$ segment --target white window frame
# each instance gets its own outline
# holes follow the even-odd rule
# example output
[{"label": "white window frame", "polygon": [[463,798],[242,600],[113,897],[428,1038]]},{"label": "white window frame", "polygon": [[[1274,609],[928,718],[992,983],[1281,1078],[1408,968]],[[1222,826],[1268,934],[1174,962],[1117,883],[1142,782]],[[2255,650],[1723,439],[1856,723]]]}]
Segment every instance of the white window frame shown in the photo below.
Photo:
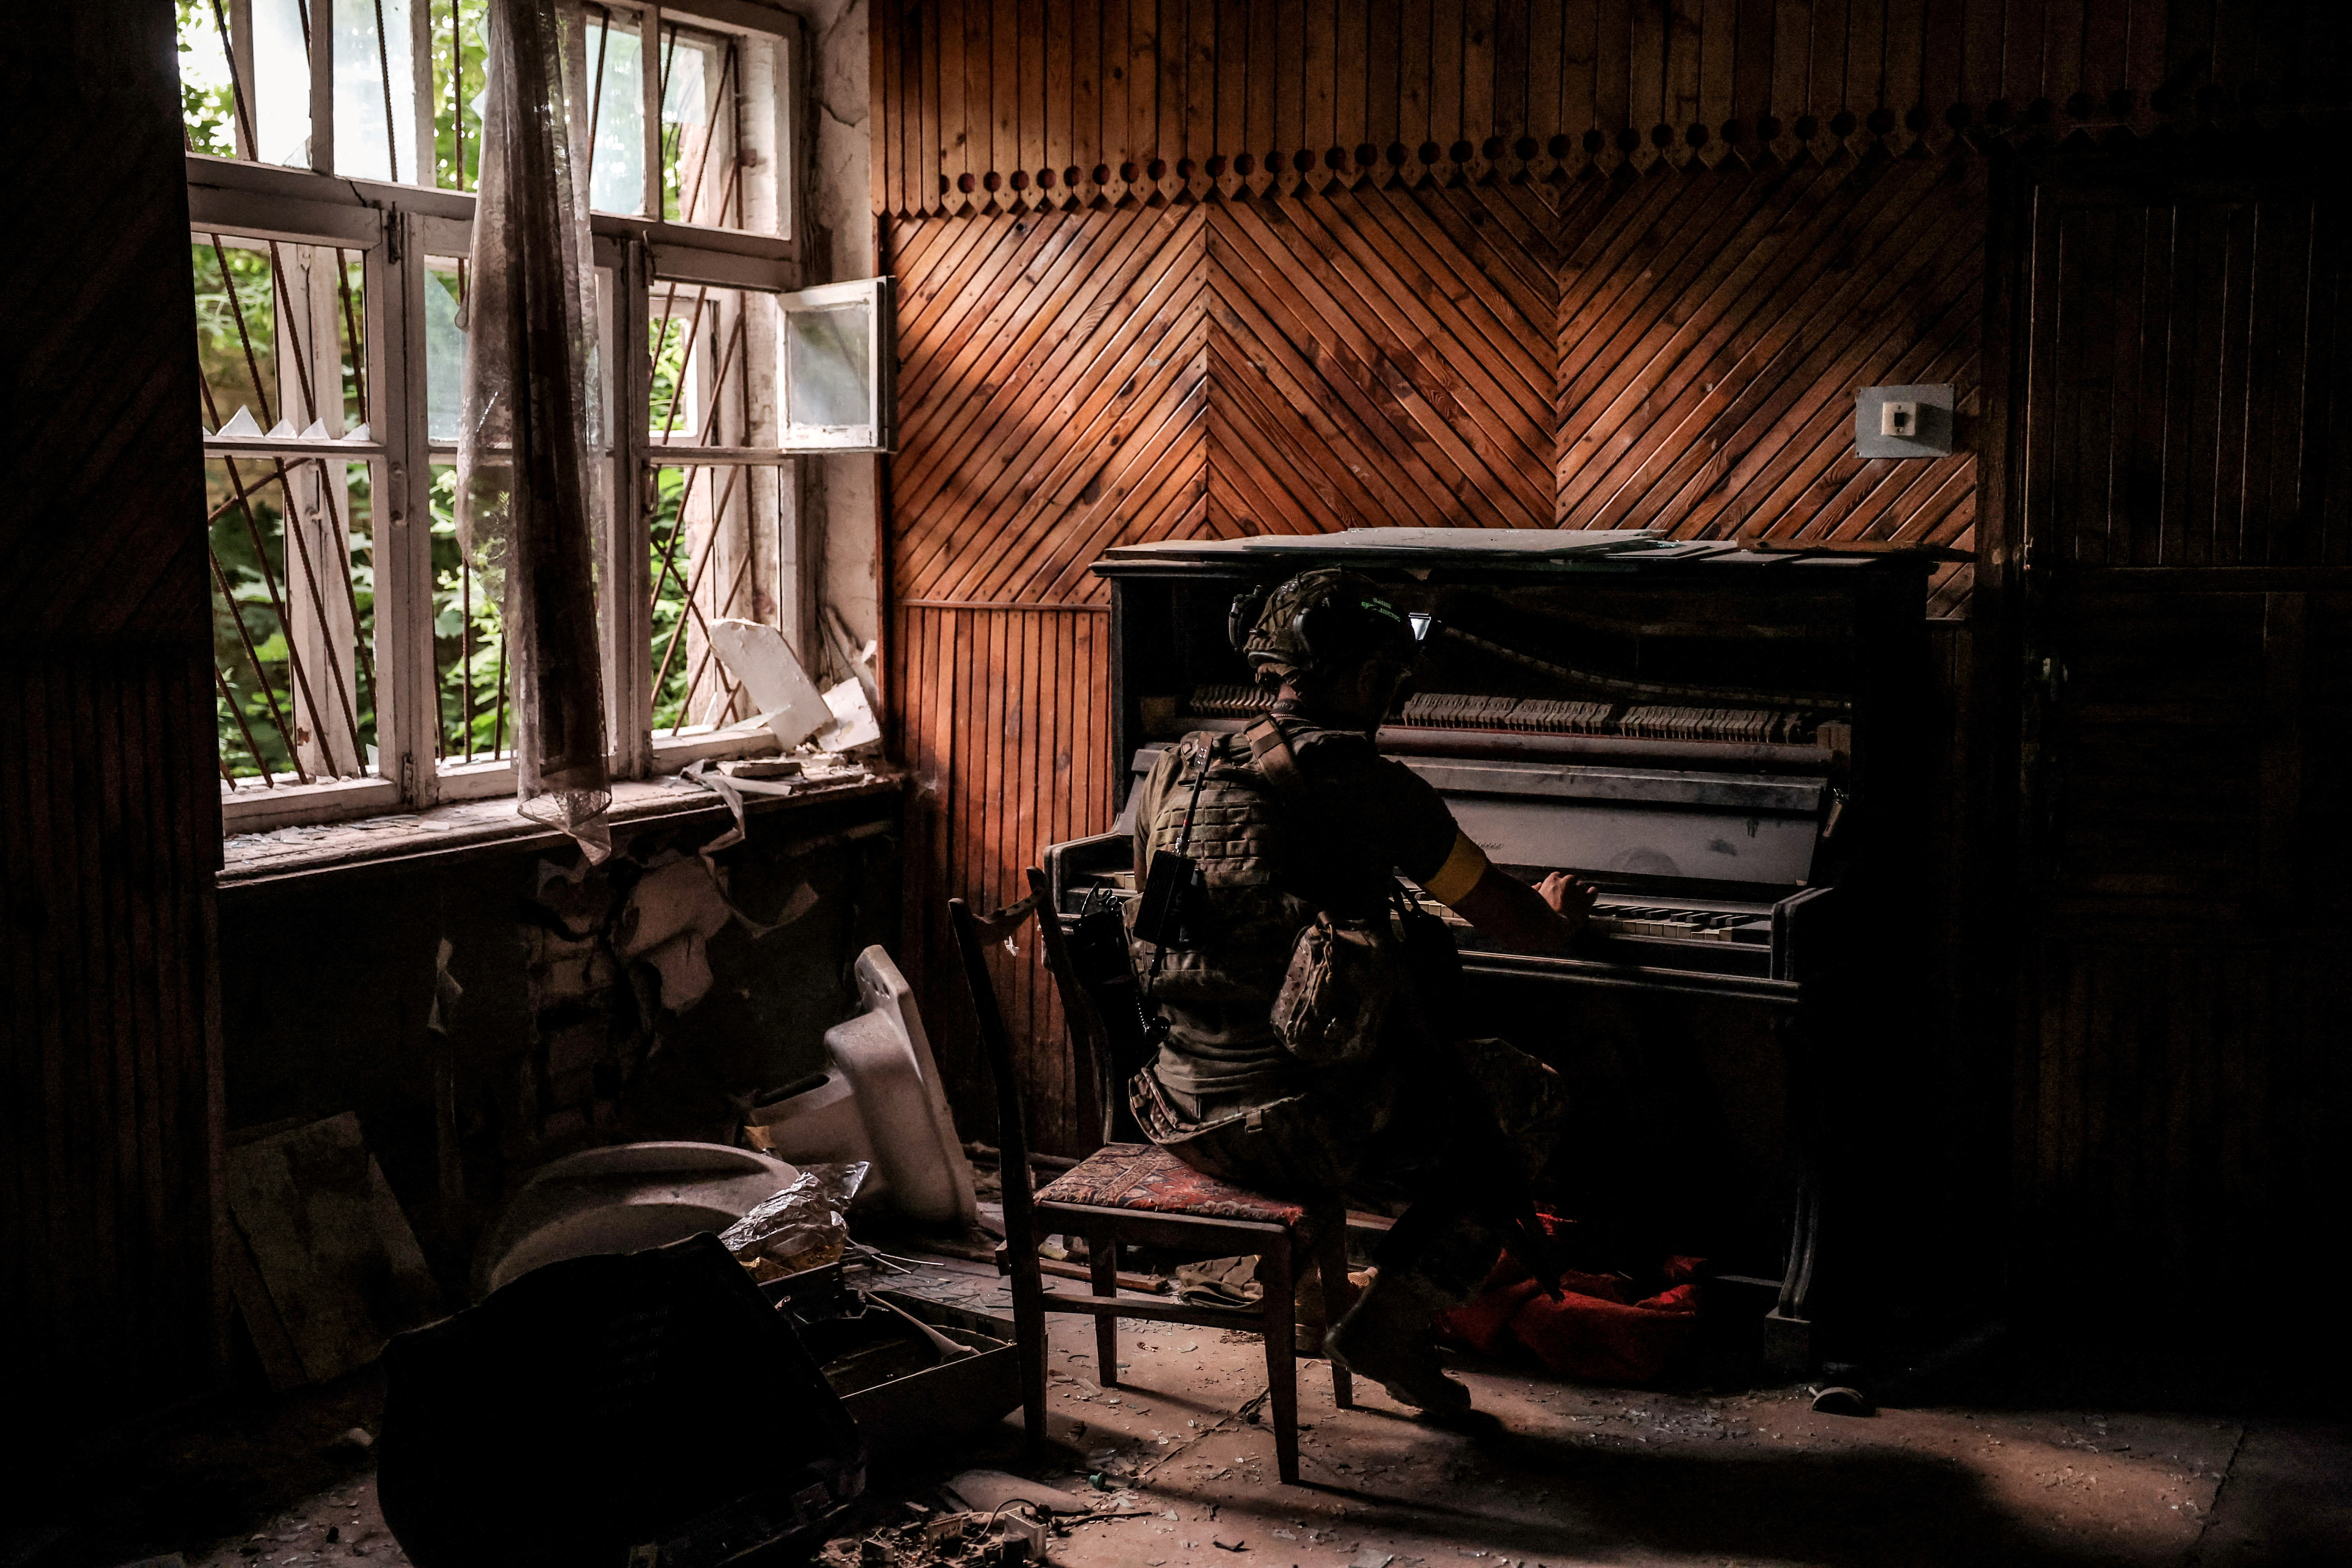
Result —
[{"label": "white window frame", "polygon": [[[473,194],[191,153],[187,159],[192,231],[343,247],[364,257],[370,441],[205,440],[207,456],[305,455],[325,446],[373,464],[377,777],[226,792],[224,824],[232,834],[512,793],[511,762],[437,762],[438,677],[434,652],[430,492],[435,464],[452,461],[452,447],[428,439],[424,298],[425,258],[469,254]],[[778,175],[745,215],[772,233],[662,220],[658,70],[642,69],[646,143],[643,215],[591,214],[595,263],[612,286],[604,295],[610,519],[598,571],[608,757],[615,778],[641,777],[706,756],[766,749],[772,738],[745,728],[654,738],[646,470],[688,443],[655,441],[647,428],[651,364],[644,350],[656,285],[706,285],[772,294],[782,306],[848,289],[877,309],[877,442],[889,433],[888,279],[803,290],[797,228],[810,141],[800,85],[808,56],[799,19],[750,0],[698,0],[690,9],[609,0],[611,11],[635,13],[643,38],[658,40],[667,23],[761,39],[772,47],[745,50],[738,100],[767,123],[739,122],[737,136]],[[789,561],[795,581],[779,596],[778,617],[793,645],[813,658],[822,636],[804,610],[810,587],[800,519],[798,453],[882,448],[791,438],[772,448],[690,447],[698,461],[772,465],[792,494]],[[311,35],[311,152],[322,167],[332,167],[332,27],[319,26]],[[415,93],[418,147],[433,145],[429,73]],[[232,4],[233,35],[250,12]],[[417,32],[425,26],[422,5],[411,6]]]}]

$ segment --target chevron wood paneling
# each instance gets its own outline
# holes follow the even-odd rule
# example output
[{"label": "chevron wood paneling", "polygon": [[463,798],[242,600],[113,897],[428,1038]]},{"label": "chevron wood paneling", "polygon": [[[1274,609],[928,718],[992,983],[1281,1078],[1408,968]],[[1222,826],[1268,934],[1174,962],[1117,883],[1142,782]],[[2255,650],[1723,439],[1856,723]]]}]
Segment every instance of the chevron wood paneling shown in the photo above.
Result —
[{"label": "chevron wood paneling", "polygon": [[1187,205],[901,224],[892,251],[901,282],[899,321],[901,449],[892,477],[892,584],[899,599],[970,602],[1102,600],[1087,569],[1104,548],[1122,541],[1166,537],[1197,525],[1205,511],[1202,463],[1208,344],[1202,209]]},{"label": "chevron wood paneling", "polygon": [[[1644,179],[1584,179],[1568,187],[1560,217],[1557,357],[1556,518],[1562,527],[1661,527],[1675,537],[1881,540],[1967,546],[1972,542],[1978,464],[1971,449],[1941,459],[1865,460],[1853,455],[1853,395],[1862,385],[1953,383],[1964,422],[1976,413],[1987,202],[1981,161],[1898,159],[1877,153],[1757,170],[1660,171]],[[1948,614],[1967,598],[1969,568],[1946,567],[1935,585],[1935,610]]]},{"label": "chevron wood paneling", "polygon": [[[1439,184],[1772,156],[1948,146],[1955,137],[2057,142],[2078,131],[2157,131],[2336,104],[2352,57],[2352,9],[2332,0],[2232,5],[2154,0],[877,0],[871,37],[874,210],[895,215],[1276,190],[1286,195],[1435,175]],[[2291,116],[2273,120],[2290,136],[2305,134]]]},{"label": "chevron wood paneling", "polygon": [[1552,215],[1540,192],[1523,186],[1355,192],[1291,200],[1210,203],[1207,236],[1211,363],[1209,503],[1221,531],[1318,531],[1376,524],[1549,527],[1554,374],[1549,342],[1554,303]]}]

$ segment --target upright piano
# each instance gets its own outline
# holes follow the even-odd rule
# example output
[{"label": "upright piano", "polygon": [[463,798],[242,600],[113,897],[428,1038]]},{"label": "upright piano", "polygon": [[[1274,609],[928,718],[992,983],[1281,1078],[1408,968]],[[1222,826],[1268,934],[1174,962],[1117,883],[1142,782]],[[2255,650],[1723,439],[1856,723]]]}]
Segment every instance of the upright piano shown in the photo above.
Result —
[{"label": "upright piano", "polygon": [[1066,931],[1134,896],[1131,794],[1162,749],[1191,731],[1239,730],[1271,703],[1226,638],[1227,610],[1237,594],[1316,566],[1344,565],[1376,580],[1413,625],[1422,649],[1414,688],[1378,731],[1377,745],[1429,781],[1495,864],[1524,880],[1570,869],[1601,889],[1590,931],[1570,953],[1532,956],[1492,949],[1441,905],[1462,951],[1477,1033],[1505,1037],[1567,1073],[1583,1111],[1579,1206],[1597,1222],[1713,1261],[1724,1278],[1768,1300],[1766,1352],[1791,1369],[1810,1361],[1811,1300],[1836,1126],[1853,1108],[1860,1025],[1896,990],[1905,952],[1900,876],[1914,862],[1927,559],[1906,552],[1763,549],[1622,532],[1385,528],[1324,535],[1168,542],[1112,549],[1093,568],[1111,584],[1111,744],[1129,765],[1102,809],[1108,831],[1047,849],[1048,885]]}]

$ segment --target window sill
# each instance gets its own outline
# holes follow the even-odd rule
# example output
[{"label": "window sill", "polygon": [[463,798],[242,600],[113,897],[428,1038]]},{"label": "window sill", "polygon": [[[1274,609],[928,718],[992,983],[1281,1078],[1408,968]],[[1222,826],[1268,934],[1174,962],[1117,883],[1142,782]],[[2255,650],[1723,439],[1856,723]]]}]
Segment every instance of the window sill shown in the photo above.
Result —
[{"label": "window sill", "polygon": [[[224,891],[366,868],[383,868],[533,848],[569,848],[569,837],[520,814],[511,797],[446,803],[426,809],[330,823],[291,825],[268,832],[235,832],[226,840],[217,885]],[[610,818],[616,840],[650,827],[683,826],[706,819],[714,826],[730,820],[728,806],[716,794],[674,776],[614,784]],[[746,815],[761,815],[896,793],[904,783],[904,773],[884,766],[853,766],[839,773],[805,779],[790,795],[751,795],[745,800]]]},{"label": "window sill", "polygon": [[224,835],[249,836],[286,827],[318,824],[396,809],[400,803],[400,789],[394,780],[373,777],[307,784],[283,783],[272,787],[240,786],[221,795]]}]

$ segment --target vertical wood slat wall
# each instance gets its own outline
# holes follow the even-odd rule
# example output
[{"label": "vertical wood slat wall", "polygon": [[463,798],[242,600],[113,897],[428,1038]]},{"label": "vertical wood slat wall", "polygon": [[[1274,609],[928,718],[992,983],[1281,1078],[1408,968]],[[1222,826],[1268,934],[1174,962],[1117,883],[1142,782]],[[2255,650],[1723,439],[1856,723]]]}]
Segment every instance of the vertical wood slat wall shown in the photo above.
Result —
[{"label": "vertical wood slat wall", "polygon": [[2341,1020],[2352,996],[2350,853],[2337,826],[2352,794],[2352,689],[2343,674],[2352,638],[2352,402],[2330,373],[2352,344],[2347,203],[2324,174],[2263,169],[2242,145],[2170,171],[2102,161],[2049,171],[2033,187],[2018,267],[2025,300],[2010,534],[2023,545],[2028,662],[2053,661],[2028,707],[2033,759],[2029,863],[2041,906],[2014,1077],[2012,1181],[2035,1270],[2088,1298],[2126,1280],[2252,1279],[2337,1225],[2351,1191],[2334,1148],[2352,1100]]},{"label": "vertical wood slat wall", "polygon": [[220,829],[203,520],[205,508],[182,138],[169,10],[128,0],[98,0],[29,15],[13,47],[50,65],[28,89],[24,198],[56,221],[56,232],[7,264],[15,294],[45,301],[18,322],[0,528],[0,1329],[18,1353],[7,1384],[33,1427],[57,1436],[116,1423],[203,1390],[215,1373],[211,1183],[217,1143],[210,909]]},{"label": "vertical wood slat wall", "polygon": [[895,0],[874,12],[872,79],[879,105],[872,174],[876,211],[897,216],[1306,188],[1524,176],[1775,155],[1880,140],[1899,153],[1923,139],[1938,151],[1959,130],[2053,134],[2124,124],[2140,132],[2206,114],[2268,114],[2352,65],[2352,11],[2326,0],[2233,6],[2161,0],[1870,0],[1818,5],[1778,0]]}]

